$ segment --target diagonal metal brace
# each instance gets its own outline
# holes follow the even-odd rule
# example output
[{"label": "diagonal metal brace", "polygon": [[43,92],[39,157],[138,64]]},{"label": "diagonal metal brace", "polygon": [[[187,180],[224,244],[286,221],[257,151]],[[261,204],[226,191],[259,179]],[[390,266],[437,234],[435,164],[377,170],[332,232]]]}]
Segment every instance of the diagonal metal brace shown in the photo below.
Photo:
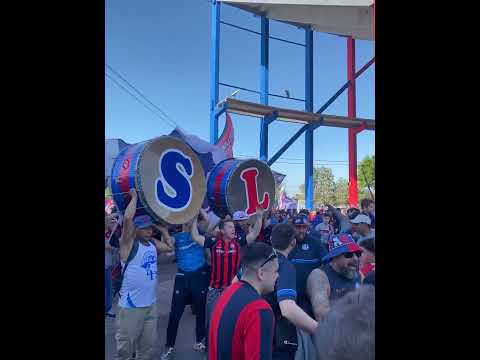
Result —
[{"label": "diagonal metal brace", "polygon": [[228,110],[228,105],[227,103],[223,103],[220,108],[216,109],[215,113],[215,117],[217,118],[221,116],[222,114]]},{"label": "diagonal metal brace", "polygon": [[364,120],[358,128],[353,128],[353,133],[356,135],[365,130],[367,126],[366,120],[365,122]]}]

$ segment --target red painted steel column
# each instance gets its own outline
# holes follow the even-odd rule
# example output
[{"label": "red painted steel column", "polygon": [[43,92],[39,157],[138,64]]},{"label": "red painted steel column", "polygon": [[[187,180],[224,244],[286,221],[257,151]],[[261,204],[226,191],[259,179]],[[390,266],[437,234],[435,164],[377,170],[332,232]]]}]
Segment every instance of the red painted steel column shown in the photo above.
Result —
[{"label": "red painted steel column", "polygon": [[[349,176],[348,197],[349,207],[358,207],[358,195],[357,172],[357,149],[356,132],[354,128],[348,128],[348,141],[349,163]],[[355,40],[351,37],[347,37],[347,72],[348,80],[351,81],[348,91],[348,117],[356,117],[356,97],[355,74]]]}]

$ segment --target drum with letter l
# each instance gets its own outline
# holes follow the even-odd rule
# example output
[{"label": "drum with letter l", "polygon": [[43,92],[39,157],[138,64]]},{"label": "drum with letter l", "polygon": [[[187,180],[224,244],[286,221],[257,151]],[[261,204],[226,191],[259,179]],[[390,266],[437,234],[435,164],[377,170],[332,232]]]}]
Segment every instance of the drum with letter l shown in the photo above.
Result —
[{"label": "drum with letter l", "polygon": [[258,206],[267,209],[271,208],[275,200],[275,180],[272,172],[266,163],[255,159],[242,160],[234,159],[226,159],[217,164],[210,174],[207,183],[207,194],[209,205],[216,215],[223,218],[227,215],[233,215],[233,213],[240,210],[244,211],[249,215],[254,214]]},{"label": "drum with letter l", "polygon": [[130,200],[129,189],[134,187],[138,193],[138,199],[136,215],[150,215],[155,221],[175,225],[182,224],[191,220],[198,212],[202,204],[206,191],[206,184],[204,172],[200,161],[192,149],[184,142],[176,138],[168,136],[163,136],[130,146],[122,150],[113,163],[111,178],[111,187],[114,201],[119,209],[123,214]]}]

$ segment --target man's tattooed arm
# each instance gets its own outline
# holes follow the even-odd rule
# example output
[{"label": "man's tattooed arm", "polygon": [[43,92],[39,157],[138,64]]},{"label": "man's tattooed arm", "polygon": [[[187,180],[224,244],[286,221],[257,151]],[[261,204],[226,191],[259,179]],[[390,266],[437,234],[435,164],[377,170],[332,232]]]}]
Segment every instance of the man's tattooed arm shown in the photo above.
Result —
[{"label": "man's tattooed arm", "polygon": [[324,271],[318,269],[314,269],[310,274],[307,280],[307,284],[306,291],[312,305],[315,317],[317,321],[321,321],[326,314],[328,313],[329,309],[329,305],[330,287],[328,279]]}]

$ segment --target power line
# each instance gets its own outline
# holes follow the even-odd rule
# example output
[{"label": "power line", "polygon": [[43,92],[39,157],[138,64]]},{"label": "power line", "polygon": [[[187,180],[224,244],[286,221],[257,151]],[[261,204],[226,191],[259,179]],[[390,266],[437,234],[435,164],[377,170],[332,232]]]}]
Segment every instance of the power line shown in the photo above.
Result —
[{"label": "power line", "polygon": [[[316,159],[318,160],[314,160],[314,163],[324,162],[325,163],[332,163],[332,165],[341,165],[348,164],[348,161],[344,160],[336,160],[320,159]],[[279,160],[296,161],[305,161],[305,159],[301,158],[289,158],[279,157]],[[237,157],[244,158],[257,158],[257,156],[240,155],[236,155]]]},{"label": "power line", "polygon": [[105,76],[109,78],[111,80],[118,86],[127,93],[131,96],[147,109],[155,115],[160,119],[169,125],[175,128],[176,127],[169,123],[162,117],[156,112],[149,107],[143,102],[135,95],[132,93],[125,87],[121,84],[115,79],[110,75],[107,73],[105,73]]},{"label": "power line", "polygon": [[167,120],[171,122],[176,126],[178,126],[176,122],[165,112],[158,106],[151,101],[141,92],[130,82],[124,77],[116,70],[110,65],[108,63],[104,64],[107,66],[110,71],[111,71],[121,79],[127,84],[139,95],[144,99],[152,106],[160,112],[166,119]]}]

